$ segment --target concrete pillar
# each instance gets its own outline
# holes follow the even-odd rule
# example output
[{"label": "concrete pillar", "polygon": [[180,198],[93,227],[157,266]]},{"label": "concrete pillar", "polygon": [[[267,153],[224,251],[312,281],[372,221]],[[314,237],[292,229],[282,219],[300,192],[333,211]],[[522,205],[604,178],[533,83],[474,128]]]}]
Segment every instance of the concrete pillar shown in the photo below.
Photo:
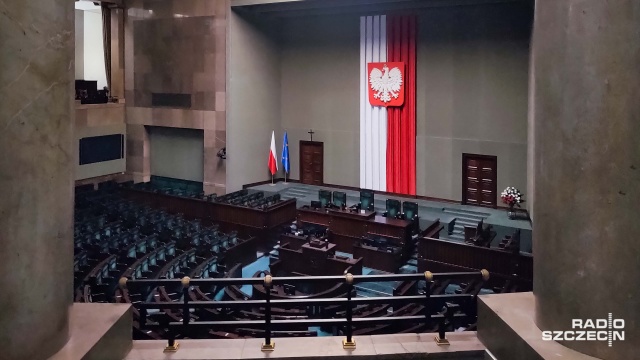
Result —
[{"label": "concrete pillar", "polygon": [[640,322],[640,163],[640,2],[636,0],[537,0],[532,47],[533,106],[535,191],[534,195],[534,293],[536,300],[536,322],[541,330],[571,330],[573,319],[606,319],[609,313],[626,322],[625,341],[614,341],[611,347],[604,341],[563,341],[563,345],[583,353],[603,359],[629,359],[637,357]]},{"label": "concrete pillar", "polygon": [[73,262],[73,178],[74,174],[73,127],[74,114],[72,110],[74,62],[74,3],[67,0],[6,0],[0,3],[0,130],[0,359],[45,359],[61,348],[69,338],[68,313],[72,300]]}]

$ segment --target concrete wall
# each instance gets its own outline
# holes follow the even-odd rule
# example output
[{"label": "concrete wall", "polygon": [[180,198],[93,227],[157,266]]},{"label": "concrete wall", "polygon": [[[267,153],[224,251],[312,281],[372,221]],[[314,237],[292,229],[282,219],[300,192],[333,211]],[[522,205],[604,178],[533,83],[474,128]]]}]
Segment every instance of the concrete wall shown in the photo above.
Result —
[{"label": "concrete wall", "polygon": [[[498,193],[507,186],[515,186],[524,191],[527,187],[527,113],[528,65],[531,10],[529,5],[517,4],[432,8],[419,14],[417,109],[417,194],[461,201],[462,153],[493,155],[498,157]],[[314,139],[325,142],[325,183],[358,186],[359,180],[359,72],[359,16],[349,15],[293,18],[284,21],[282,30],[281,103],[282,127],[289,132],[292,178],[298,178],[298,140],[309,139],[307,132],[314,128]]]},{"label": "concrete wall", "polygon": [[0,19],[0,58],[3,66],[0,75],[0,175],[0,292],[0,359],[22,360],[46,359],[57,352],[69,339],[69,310],[73,300],[73,233],[74,113],[73,109],[74,47],[74,4],[66,0],[41,1],[37,0],[24,0],[4,4]]},{"label": "concrete wall", "polygon": [[203,130],[158,127],[148,127],[148,133],[150,145],[150,157],[151,175],[161,176],[194,181],[203,182],[203,153],[202,149],[204,145]]},{"label": "concrete wall", "polygon": [[262,24],[256,19],[249,20],[232,11],[229,16],[228,81],[228,99],[227,110],[229,120],[227,124],[227,192],[239,190],[244,184],[266,180],[270,177],[267,165],[271,131],[276,130],[278,155],[281,155],[282,139],[280,116],[280,54],[278,42],[273,34],[278,24]]},{"label": "concrete wall", "polygon": [[[226,146],[226,65],[228,0],[166,0],[160,1],[126,0],[124,12],[123,36],[112,33],[112,40],[117,37],[124,42],[124,65],[118,67],[124,71],[124,95],[126,99],[127,143],[127,172],[136,182],[149,180],[151,173],[150,145],[146,127],[151,126],[204,130],[203,160],[203,190],[207,193],[225,194],[226,188],[226,161],[218,158],[216,153]],[[189,94],[191,102],[189,106],[176,104],[172,105],[152,102],[153,93],[172,94]],[[114,78],[123,74],[115,69],[112,74]]]},{"label": "concrete wall", "polygon": [[353,15],[291,19],[284,22],[282,32],[282,52],[281,73],[282,77],[281,120],[282,128],[288,132],[291,167],[291,178],[299,180],[299,140],[310,140],[308,132],[311,128],[315,133],[313,139],[324,142],[324,182],[359,187],[359,83],[360,79],[359,17]]},{"label": "concrete wall", "polygon": [[498,5],[456,7],[433,9],[419,16],[417,115],[417,194],[433,197],[461,200],[462,174],[462,153],[471,153],[497,156],[497,179],[498,195],[506,186],[515,186],[522,191],[526,191],[527,151],[527,106],[529,39],[531,19],[531,8],[525,4],[504,4]]}]

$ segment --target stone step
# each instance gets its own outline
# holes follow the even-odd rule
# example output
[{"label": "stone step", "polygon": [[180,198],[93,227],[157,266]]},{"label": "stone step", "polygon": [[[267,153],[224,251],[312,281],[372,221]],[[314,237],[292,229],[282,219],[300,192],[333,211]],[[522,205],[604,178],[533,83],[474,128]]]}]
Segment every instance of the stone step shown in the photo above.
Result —
[{"label": "stone step", "polygon": [[449,239],[454,240],[460,241],[464,242],[464,235],[462,234],[458,234],[454,233],[454,234],[448,236]]},{"label": "stone step", "polygon": [[295,193],[310,194],[314,193],[311,191],[306,189],[298,188],[292,188],[284,190],[284,192]]},{"label": "stone step", "polygon": [[470,226],[475,227],[479,222],[472,219],[458,218],[455,220],[456,226],[458,224],[466,226]]},{"label": "stone step", "polygon": [[486,213],[482,213],[464,210],[452,209],[443,208],[443,212],[454,215],[457,217],[470,219],[471,220],[475,220],[479,221],[489,216],[491,214]]}]

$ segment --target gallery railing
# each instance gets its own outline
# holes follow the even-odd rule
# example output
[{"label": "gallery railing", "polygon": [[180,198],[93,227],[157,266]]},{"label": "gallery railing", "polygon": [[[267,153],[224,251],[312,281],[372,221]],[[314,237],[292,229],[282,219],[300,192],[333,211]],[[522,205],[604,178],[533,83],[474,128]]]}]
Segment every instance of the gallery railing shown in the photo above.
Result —
[{"label": "gallery railing", "polygon": [[[439,329],[434,341],[439,345],[449,344],[446,334],[447,323],[452,325],[455,320],[465,320],[476,315],[459,312],[458,304],[448,301],[467,300],[473,301],[473,309],[477,309],[477,297],[473,294],[431,294],[431,283],[437,280],[481,280],[484,284],[489,278],[489,273],[486,269],[476,272],[431,273],[427,271],[423,274],[355,275],[348,273],[343,276],[275,277],[269,276],[251,278],[221,278],[191,279],[187,277],[180,279],[149,279],[129,280],[125,278],[120,279],[119,286],[130,291],[142,290],[142,302],[134,305],[140,312],[139,324],[141,330],[166,330],[168,344],[164,351],[176,351],[178,347],[175,334],[182,330],[185,334],[196,328],[237,327],[250,326],[254,328],[264,329],[265,341],[262,346],[262,351],[274,351],[274,343],[272,336],[273,329],[294,325],[319,326],[343,326],[346,337],[343,341],[343,348],[352,350],[356,345],[353,335],[353,325],[374,325],[407,322],[415,323],[437,321]],[[225,287],[235,285],[263,285],[265,289],[265,299],[256,300],[208,301],[191,301],[189,294],[190,286],[206,286]],[[346,298],[313,298],[271,299],[270,287],[280,284],[299,284],[338,283],[343,282],[347,285]],[[392,296],[352,298],[354,284],[371,282],[392,281],[421,281],[426,281],[425,291],[424,295]],[[272,320],[271,312],[273,305],[279,308],[309,306],[333,306],[335,305],[346,306],[345,318],[313,318]],[[191,310],[204,309],[244,309],[264,306],[264,320],[214,321],[191,321]],[[353,317],[352,310],[355,305],[387,304],[391,305],[422,304],[425,308],[425,314],[408,316]],[[182,285],[182,302],[147,302],[149,292],[159,286],[174,287]],[[161,324],[147,322],[148,310],[182,310],[182,321],[167,321]],[[428,310],[442,304],[442,310],[433,314]]]}]

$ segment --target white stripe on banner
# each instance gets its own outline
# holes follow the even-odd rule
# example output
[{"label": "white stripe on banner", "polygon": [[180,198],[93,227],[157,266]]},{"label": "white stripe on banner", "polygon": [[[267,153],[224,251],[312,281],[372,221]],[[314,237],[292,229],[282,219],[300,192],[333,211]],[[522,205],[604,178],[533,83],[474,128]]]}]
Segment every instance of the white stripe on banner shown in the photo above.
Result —
[{"label": "white stripe on banner", "polygon": [[382,16],[373,16],[361,17],[360,31],[361,35],[360,54],[361,59],[360,108],[360,187],[369,189],[386,191],[386,159],[387,137],[387,112],[385,107],[374,107],[370,105],[368,97],[368,84],[367,63],[374,62],[387,62],[387,55],[386,16]]}]

